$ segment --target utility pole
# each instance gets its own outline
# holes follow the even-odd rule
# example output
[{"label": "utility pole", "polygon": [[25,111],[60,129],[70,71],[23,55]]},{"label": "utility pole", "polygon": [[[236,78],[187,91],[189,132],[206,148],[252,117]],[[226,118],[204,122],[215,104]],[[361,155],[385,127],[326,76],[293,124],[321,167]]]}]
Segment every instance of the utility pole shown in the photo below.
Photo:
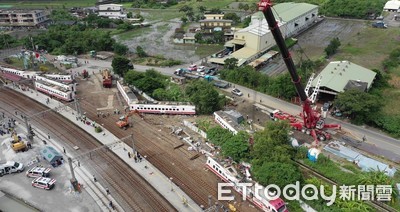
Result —
[{"label": "utility pole", "polygon": [[75,174],[73,168],[72,162],[72,158],[68,157],[68,161],[71,173],[72,179],[71,177],[70,181],[73,186],[76,192],[78,189],[78,181],[76,179]]},{"label": "utility pole", "polygon": [[80,111],[80,107],[79,107],[77,98],[74,99],[75,108],[77,115],[77,116],[81,116]]},{"label": "utility pole", "polygon": [[131,134],[132,144],[132,150],[133,154],[135,154],[135,150],[136,152],[135,147],[133,134]]},{"label": "utility pole", "polygon": [[28,124],[28,120],[26,119],[28,119],[26,115],[24,116],[23,117],[26,127],[28,134],[27,132],[27,136],[28,138],[30,143],[34,142],[33,141],[33,138],[31,126]]}]

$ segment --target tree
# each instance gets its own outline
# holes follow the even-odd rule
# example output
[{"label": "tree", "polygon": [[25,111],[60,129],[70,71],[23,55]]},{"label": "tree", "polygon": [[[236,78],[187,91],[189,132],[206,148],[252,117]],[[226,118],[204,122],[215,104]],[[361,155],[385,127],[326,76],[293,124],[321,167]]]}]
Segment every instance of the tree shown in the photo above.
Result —
[{"label": "tree", "polygon": [[290,99],[295,96],[297,96],[297,93],[293,84],[290,76],[289,73],[285,73],[271,79],[270,85],[268,89],[268,93],[279,98]]},{"label": "tree", "polygon": [[203,14],[207,9],[205,6],[200,5],[198,8],[199,12]]},{"label": "tree", "polygon": [[379,97],[356,89],[351,89],[341,93],[340,92],[335,101],[335,105],[347,116],[351,118],[353,122],[357,124],[366,123],[373,120],[374,118],[373,114],[375,114],[379,112],[383,105],[383,104]]},{"label": "tree", "polygon": [[336,53],[338,48],[339,48],[341,44],[339,38],[336,37],[331,40],[329,45],[324,49],[326,50],[324,50],[327,56],[328,57],[329,57]]},{"label": "tree", "polygon": [[233,21],[233,24],[237,24],[240,23],[240,18],[236,13],[232,12],[233,13],[227,13],[224,15],[224,19],[231,20]]},{"label": "tree", "polygon": [[216,91],[214,87],[207,82],[203,81],[197,81],[192,84],[186,87],[186,94],[190,96],[190,100],[194,103],[196,107],[196,111],[200,114],[211,114],[215,111],[220,110],[223,105],[224,97],[220,97],[218,92]]},{"label": "tree", "polygon": [[224,63],[224,69],[231,70],[235,69],[236,67],[237,69],[238,59],[234,58],[229,58],[225,60]]},{"label": "tree", "polygon": [[141,46],[137,46],[136,51],[137,55],[140,57],[147,57],[147,54]]},{"label": "tree", "polygon": [[273,162],[292,163],[291,159],[295,157],[295,152],[293,148],[289,145],[290,141],[288,134],[289,130],[289,124],[284,121],[280,121],[276,122],[268,122],[264,130],[255,134],[254,139],[254,143],[252,155],[253,157],[252,165],[262,165],[266,161]]},{"label": "tree", "polygon": [[224,42],[224,32],[222,31],[214,31],[213,34],[214,41],[215,43],[219,43],[220,44]]},{"label": "tree", "polygon": [[197,43],[198,43],[202,42],[203,38],[203,34],[201,33],[196,33],[194,37],[195,37]]},{"label": "tree", "polygon": [[127,18],[132,18],[133,17],[133,13],[131,11],[127,13]]},{"label": "tree", "polygon": [[129,70],[124,76],[124,82],[128,84],[135,84],[135,80],[136,81],[144,77],[144,73],[131,70]]},{"label": "tree", "polygon": [[189,11],[193,11],[193,8],[187,5],[182,6],[179,10],[179,12],[183,12],[186,13]]},{"label": "tree", "polygon": [[243,9],[244,4],[243,3],[239,3],[238,5],[238,9],[241,10]]},{"label": "tree", "polygon": [[188,22],[188,18],[186,16],[182,16],[184,17],[181,17],[181,21],[185,24]]},{"label": "tree", "polygon": [[115,53],[119,55],[125,55],[128,51],[129,50],[127,46],[123,44],[119,43],[114,43],[113,48]]},{"label": "tree", "polygon": [[265,162],[260,166],[255,166],[252,171],[254,176],[259,183],[264,186],[271,185],[269,184],[274,184],[282,188],[289,184],[294,184],[298,181],[302,181],[302,177],[301,173],[295,165],[291,164],[284,163],[278,162]]},{"label": "tree", "polygon": [[249,157],[249,142],[248,144],[249,136],[245,131],[240,131],[240,132],[224,142],[221,147],[222,151],[222,154],[227,157],[231,157],[234,161],[239,162],[242,160],[248,159]]},{"label": "tree", "polygon": [[117,56],[112,60],[112,64],[111,65],[113,69],[114,73],[118,74],[119,75],[124,76],[127,71],[129,70],[129,66],[130,60],[128,58],[121,56]]},{"label": "tree", "polygon": [[221,9],[217,8],[212,8],[210,11],[211,14],[222,14],[223,13]]},{"label": "tree", "polygon": [[251,22],[251,17],[247,17],[243,20],[242,25],[244,28],[249,26]]},{"label": "tree", "polygon": [[230,131],[219,126],[211,128],[208,130],[207,131],[207,139],[211,141],[214,145],[218,146],[222,146],[226,141],[230,140],[233,136],[233,135]]},{"label": "tree", "polygon": [[246,5],[243,5],[243,10],[248,11],[250,8],[248,4],[244,4]]}]

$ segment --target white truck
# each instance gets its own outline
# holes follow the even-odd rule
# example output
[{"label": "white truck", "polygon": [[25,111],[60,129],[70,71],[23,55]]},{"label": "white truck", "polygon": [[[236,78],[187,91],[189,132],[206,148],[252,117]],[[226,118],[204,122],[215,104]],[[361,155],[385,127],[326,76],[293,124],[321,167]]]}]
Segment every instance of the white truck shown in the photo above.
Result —
[{"label": "white truck", "polygon": [[22,163],[20,163],[12,161],[8,161],[5,163],[0,164],[0,177],[6,174],[16,173],[18,172],[22,172],[24,169],[24,167]]}]

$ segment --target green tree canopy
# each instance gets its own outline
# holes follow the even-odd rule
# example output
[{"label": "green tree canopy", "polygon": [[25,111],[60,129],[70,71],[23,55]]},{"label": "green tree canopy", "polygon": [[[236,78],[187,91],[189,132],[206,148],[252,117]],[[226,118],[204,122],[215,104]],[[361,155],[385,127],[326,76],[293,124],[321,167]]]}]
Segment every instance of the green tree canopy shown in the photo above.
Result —
[{"label": "green tree canopy", "polygon": [[121,56],[117,56],[113,58],[111,66],[112,66],[114,73],[118,74],[119,75],[124,76],[127,71],[128,73],[130,60],[128,58]]},{"label": "green tree canopy", "polygon": [[115,53],[119,55],[125,55],[128,51],[129,50],[127,46],[123,44],[119,43],[114,43],[113,48]]},{"label": "green tree canopy", "polygon": [[236,68],[237,68],[238,63],[238,59],[232,57],[232,58],[225,59],[224,62],[224,69],[231,70],[235,69]]},{"label": "green tree canopy", "polygon": [[340,92],[335,101],[335,105],[337,105],[340,110],[346,115],[350,117],[354,123],[360,124],[361,123],[365,123],[373,120],[374,118],[373,114],[375,114],[381,110],[383,104],[379,97],[356,89],[351,89],[341,93]]},{"label": "green tree canopy", "polygon": [[282,121],[276,122],[268,122],[264,130],[256,133],[254,137],[254,143],[252,155],[253,157],[252,165],[261,165],[266,161],[270,162],[274,162],[291,163],[291,159],[294,158],[295,150],[288,144],[290,143],[288,134],[289,132],[289,123]]},{"label": "green tree canopy", "polygon": [[230,138],[223,143],[221,148],[222,150],[222,154],[227,157],[231,157],[234,161],[240,162],[242,160],[246,160],[249,158],[250,154],[249,149],[249,145],[248,140],[249,142],[249,136],[247,132],[243,131],[239,131],[238,134],[235,135]]},{"label": "green tree canopy", "polygon": [[147,54],[141,46],[137,46],[136,50],[136,54],[137,53],[139,57],[147,57]]},{"label": "green tree canopy", "polygon": [[207,130],[207,137],[211,142],[217,146],[222,146],[226,141],[231,139],[233,136],[233,134],[228,130],[218,126],[216,127],[214,127]]},{"label": "green tree canopy", "polygon": [[219,94],[212,85],[204,81],[195,81],[195,82],[191,84],[186,87],[186,94],[190,96],[190,100],[195,104],[197,112],[200,114],[211,114],[215,111],[217,111],[221,109],[223,105],[225,99],[224,97],[220,97]]},{"label": "green tree canopy", "polygon": [[233,21],[233,24],[237,24],[240,23],[241,19],[240,18],[236,13],[232,12],[230,13],[228,13],[224,14],[224,19],[231,20]]},{"label": "green tree canopy", "polygon": [[259,166],[255,166],[252,171],[256,179],[261,185],[266,186],[271,184],[275,184],[282,188],[289,184],[294,184],[298,181],[302,182],[302,177],[301,173],[295,165],[291,164],[284,163],[278,162],[266,162]]},{"label": "green tree canopy", "polygon": [[330,42],[330,43],[324,50],[328,58],[329,57],[333,55],[337,52],[337,50],[340,46],[341,44],[339,38],[335,37],[337,38],[333,38]]}]

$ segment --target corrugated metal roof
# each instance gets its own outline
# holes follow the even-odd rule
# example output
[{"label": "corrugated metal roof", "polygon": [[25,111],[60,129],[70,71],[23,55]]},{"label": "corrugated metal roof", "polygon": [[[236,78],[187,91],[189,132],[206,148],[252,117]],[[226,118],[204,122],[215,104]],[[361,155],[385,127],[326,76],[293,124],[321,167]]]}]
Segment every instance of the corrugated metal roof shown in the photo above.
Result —
[{"label": "corrugated metal roof", "polygon": [[256,50],[248,47],[244,47],[232,53],[231,56],[236,58],[240,60],[241,59],[247,59],[255,55],[256,53],[257,55],[257,50]]},{"label": "corrugated metal roof", "polygon": [[284,22],[288,22],[318,7],[319,6],[311,4],[305,3],[299,3],[289,2],[287,3],[283,3],[277,4],[273,7],[273,11],[274,15],[277,19],[281,18]]},{"label": "corrugated metal roof", "polygon": [[337,92],[343,92],[345,87],[349,80],[359,81],[368,83],[368,88],[370,88],[373,81],[376,75],[376,73],[368,69],[348,61],[335,61],[328,64],[316,78],[312,81],[312,86],[315,86],[320,76],[322,75],[321,83],[321,87],[325,87],[333,90]]}]

